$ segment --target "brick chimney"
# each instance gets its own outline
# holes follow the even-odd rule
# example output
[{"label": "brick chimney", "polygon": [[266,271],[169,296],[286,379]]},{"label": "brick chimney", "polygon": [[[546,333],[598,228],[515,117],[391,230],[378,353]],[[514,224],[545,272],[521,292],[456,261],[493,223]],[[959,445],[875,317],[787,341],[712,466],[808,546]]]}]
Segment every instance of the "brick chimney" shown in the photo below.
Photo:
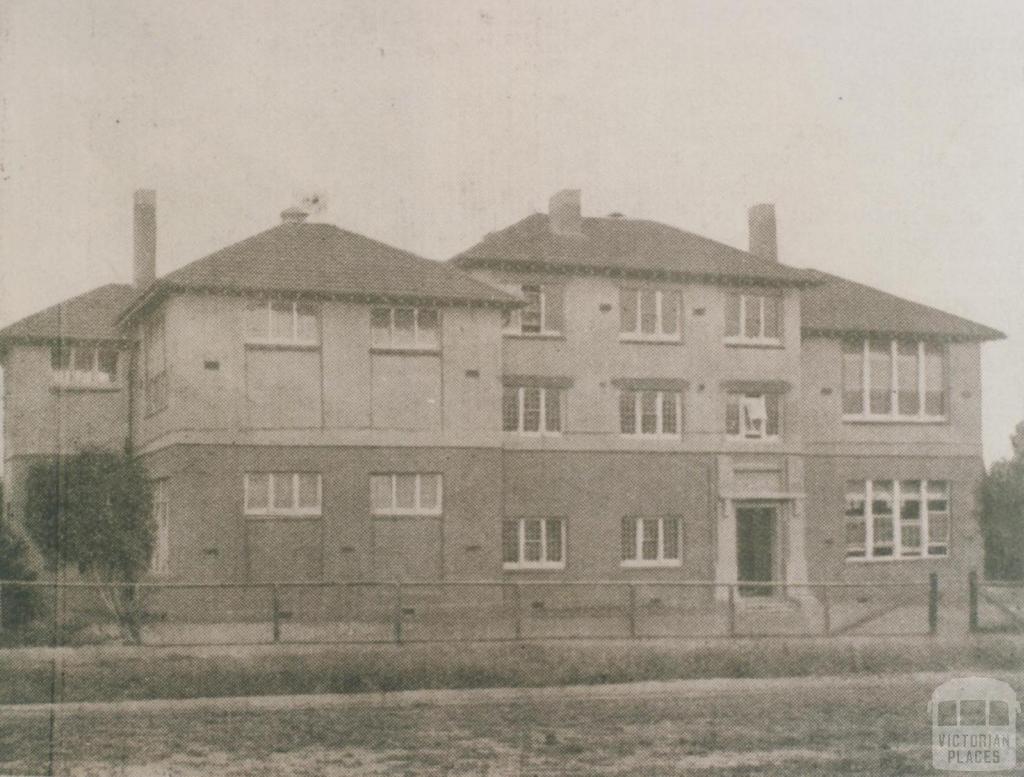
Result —
[{"label": "brick chimney", "polygon": [[139,189],[134,192],[134,250],[133,283],[138,289],[145,289],[156,279],[156,192],[150,189]]},{"label": "brick chimney", "polygon": [[777,234],[774,204],[770,203],[764,203],[751,206],[748,213],[749,235],[749,252],[761,258],[772,261],[778,261]]},{"label": "brick chimney", "polygon": [[549,218],[551,231],[555,234],[562,235],[582,235],[581,196],[581,191],[577,189],[564,189],[552,195],[549,201]]}]

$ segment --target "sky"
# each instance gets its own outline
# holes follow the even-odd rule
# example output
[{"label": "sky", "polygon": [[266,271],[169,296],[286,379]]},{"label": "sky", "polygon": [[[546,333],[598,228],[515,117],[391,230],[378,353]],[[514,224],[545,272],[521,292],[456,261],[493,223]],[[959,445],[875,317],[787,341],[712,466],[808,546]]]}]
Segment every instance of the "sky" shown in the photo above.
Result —
[{"label": "sky", "polygon": [[303,0],[167,3],[162,0],[0,0],[0,326],[100,283],[130,281],[132,190],[154,187],[158,200],[158,273],[163,273],[277,223],[279,211],[313,191],[327,198],[320,218],[435,259],[445,259],[498,228],[540,209],[558,188],[582,188],[584,212],[652,218],[744,248],[747,209],[752,202],[776,202],[781,261],[831,272],[995,326],[1010,339],[984,346],[984,441],[989,461],[1009,454],[1008,435],[1024,413],[1024,3],[936,1],[731,2],[629,0],[360,2]]}]

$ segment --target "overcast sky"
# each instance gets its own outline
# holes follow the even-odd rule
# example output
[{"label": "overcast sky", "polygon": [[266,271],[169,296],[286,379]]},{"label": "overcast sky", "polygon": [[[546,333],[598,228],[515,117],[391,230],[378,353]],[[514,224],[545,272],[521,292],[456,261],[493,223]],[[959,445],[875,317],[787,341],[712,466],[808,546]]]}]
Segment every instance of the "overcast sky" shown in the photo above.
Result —
[{"label": "overcast sky", "polygon": [[493,230],[541,208],[558,187],[582,187],[585,214],[616,212],[656,219],[735,245],[746,246],[746,207],[757,201],[777,202],[782,261],[829,271],[996,326],[1011,339],[984,347],[986,455],[990,459],[1008,454],[1007,436],[1024,412],[1024,2],[694,2],[671,1],[407,2],[220,2],[0,0],[0,325],[101,283],[130,279],[131,196],[137,186],[157,189],[160,274],[278,222],[278,212],[307,191],[325,192],[330,206],[321,218],[436,259],[446,258]]}]

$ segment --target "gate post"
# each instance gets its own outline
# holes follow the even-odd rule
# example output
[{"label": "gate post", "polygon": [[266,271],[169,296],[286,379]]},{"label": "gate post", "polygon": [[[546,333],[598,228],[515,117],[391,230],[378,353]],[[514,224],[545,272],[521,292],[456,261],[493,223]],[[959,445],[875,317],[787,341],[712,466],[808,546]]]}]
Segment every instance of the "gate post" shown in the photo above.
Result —
[{"label": "gate post", "polygon": [[630,638],[636,638],[637,634],[636,601],[636,592],[634,584],[628,584],[629,620],[629,634]]},{"label": "gate post", "polygon": [[515,640],[522,640],[523,625],[522,620],[521,595],[520,583],[517,582],[513,584],[514,597],[513,598],[513,605],[515,613]]},{"label": "gate post", "polygon": [[396,582],[394,588],[394,609],[393,620],[394,639],[397,644],[402,644],[402,596],[401,598],[402,589],[401,582]]},{"label": "gate post", "polygon": [[823,631],[825,635],[830,635],[831,631],[830,602],[830,594],[828,584],[822,586],[823,623]]},{"label": "gate post", "polygon": [[729,636],[736,636],[736,585],[729,583],[728,592],[728,618]]},{"label": "gate post", "polygon": [[932,571],[929,575],[928,619],[929,629],[929,635],[935,635],[938,629],[939,609],[939,595],[938,574]]},{"label": "gate post", "polygon": [[281,618],[279,592],[278,585],[274,584],[271,588],[272,624],[272,641],[277,644],[280,640],[281,632]]},{"label": "gate post", "polygon": [[979,591],[978,576],[976,570],[970,570],[968,577],[969,599],[969,631],[973,633],[977,632],[979,628]]}]

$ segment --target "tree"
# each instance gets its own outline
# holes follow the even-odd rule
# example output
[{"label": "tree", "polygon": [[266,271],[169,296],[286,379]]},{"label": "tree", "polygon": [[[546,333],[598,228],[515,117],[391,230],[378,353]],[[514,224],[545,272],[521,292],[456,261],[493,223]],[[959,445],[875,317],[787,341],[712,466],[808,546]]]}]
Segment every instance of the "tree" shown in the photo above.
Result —
[{"label": "tree", "polygon": [[996,462],[985,476],[980,487],[981,526],[985,548],[985,573],[989,579],[1024,580],[1024,420],[1016,426],[1011,439],[1013,454],[1010,458]]},{"label": "tree", "polygon": [[140,614],[133,587],[147,568],[154,543],[155,527],[151,504],[151,489],[143,464],[129,452],[119,453],[91,449],[32,466],[27,476],[25,522],[29,535],[37,545],[49,569],[56,571],[72,568],[100,585],[100,594],[120,625],[126,637],[138,643],[140,637]]},{"label": "tree", "polygon": [[[3,483],[0,481],[0,581],[33,581],[37,577],[28,560],[28,547],[24,540],[15,534],[11,527],[4,521]],[[0,593],[0,629],[5,630],[18,628],[25,625],[35,617],[39,602],[38,592],[31,586],[4,585]]]}]

